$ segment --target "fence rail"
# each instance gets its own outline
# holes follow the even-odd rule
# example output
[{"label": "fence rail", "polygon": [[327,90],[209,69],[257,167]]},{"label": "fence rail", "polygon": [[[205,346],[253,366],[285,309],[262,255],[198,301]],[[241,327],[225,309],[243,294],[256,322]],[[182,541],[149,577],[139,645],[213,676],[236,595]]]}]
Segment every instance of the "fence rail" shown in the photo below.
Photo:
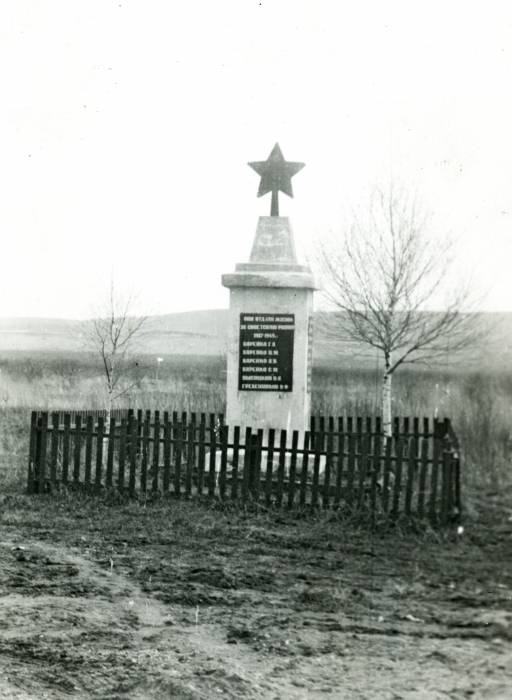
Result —
[{"label": "fence rail", "polygon": [[302,434],[272,429],[265,431],[226,426],[222,415],[128,411],[107,417],[102,412],[32,412],[27,490],[33,493],[41,493],[64,486],[97,491],[114,488],[133,496],[150,493],[172,494],[176,497],[214,496],[224,500],[260,501],[268,506],[341,508],[351,512],[365,510],[373,519],[380,517],[414,516],[442,524],[455,519],[461,512],[460,461],[456,436],[449,421],[396,419],[392,438],[382,436],[380,419],[313,417],[309,431]]},{"label": "fence rail", "polygon": [[[407,436],[424,437],[430,437],[434,435],[442,437],[451,432],[451,439],[456,441],[456,437],[451,426],[449,419],[440,419],[428,417],[394,417],[392,427],[393,435],[403,437]],[[310,432],[324,432],[328,430],[342,432],[375,433],[380,434],[382,430],[382,420],[379,416],[361,417],[329,417],[313,415],[310,420]],[[51,411],[59,415],[59,423],[63,424],[65,416],[69,415],[72,424],[78,416],[83,420],[91,416],[96,420],[101,416],[106,420],[110,417],[116,418],[119,423],[123,418],[128,419],[131,415],[136,416],[140,422],[143,418],[145,411],[126,408],[114,408],[110,412],[104,409],[89,409],[85,410],[65,409]],[[224,413],[192,413],[172,411],[172,422],[206,422],[210,424],[224,424]],[[41,416],[47,411],[37,411],[37,416]]]}]

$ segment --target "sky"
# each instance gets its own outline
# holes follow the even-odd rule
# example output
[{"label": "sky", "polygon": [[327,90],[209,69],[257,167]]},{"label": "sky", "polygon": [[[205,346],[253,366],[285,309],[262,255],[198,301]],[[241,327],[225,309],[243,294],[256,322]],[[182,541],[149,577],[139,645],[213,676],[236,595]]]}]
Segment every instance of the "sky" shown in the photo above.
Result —
[{"label": "sky", "polygon": [[280,197],[281,213],[291,219],[301,257],[310,261],[321,238],[341,234],[353,208],[365,201],[372,187],[393,180],[416,192],[431,215],[432,233],[459,241],[453,277],[470,272],[485,310],[512,310],[512,3],[507,1],[297,0],[210,0],[175,3],[162,0],[8,0],[0,4],[0,236],[0,316],[87,317],[104,301],[112,278],[119,294],[136,293],[140,310],[147,314],[228,307],[230,293],[221,286],[221,275],[248,259],[259,215],[269,215],[270,195],[257,199],[258,177],[246,162],[266,159],[276,141],[288,160],[306,162],[306,167],[293,178],[294,198]]}]

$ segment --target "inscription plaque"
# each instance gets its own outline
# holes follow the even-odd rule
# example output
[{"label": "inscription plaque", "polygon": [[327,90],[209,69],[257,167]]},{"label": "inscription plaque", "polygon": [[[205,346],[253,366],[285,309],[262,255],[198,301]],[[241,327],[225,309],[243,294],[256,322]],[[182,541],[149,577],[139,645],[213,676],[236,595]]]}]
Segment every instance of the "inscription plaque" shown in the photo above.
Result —
[{"label": "inscription plaque", "polygon": [[272,314],[240,313],[239,377],[239,391],[264,391],[291,392],[293,387],[293,355],[295,320],[294,314]]}]

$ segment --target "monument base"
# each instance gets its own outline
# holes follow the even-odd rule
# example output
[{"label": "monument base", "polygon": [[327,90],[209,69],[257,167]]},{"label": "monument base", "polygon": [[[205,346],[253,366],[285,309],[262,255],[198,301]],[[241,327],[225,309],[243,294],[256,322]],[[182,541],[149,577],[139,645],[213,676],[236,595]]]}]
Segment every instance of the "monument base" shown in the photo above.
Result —
[{"label": "monument base", "polygon": [[[226,420],[228,425],[264,429],[270,428],[303,431],[308,429],[310,412],[310,376],[312,291],[307,289],[257,287],[253,288],[231,288],[231,295],[227,368],[227,401]],[[260,319],[270,318],[285,319],[285,323],[254,323],[260,326],[284,326],[281,336],[273,328],[252,335],[277,335],[277,339],[243,340],[247,318]],[[277,346],[284,343],[283,333],[293,334],[292,346],[287,348]],[[245,356],[243,342],[249,345],[247,352],[260,354]],[[287,351],[290,356],[282,358]],[[272,353],[282,353],[280,357]]]},{"label": "monument base", "polygon": [[250,427],[255,430],[282,429],[304,433],[309,427],[311,396],[312,312],[314,280],[309,268],[297,264],[292,232],[287,217],[260,217],[251,256],[250,262],[237,265],[234,273],[223,275],[222,284],[230,289],[230,315],[228,337],[226,422],[230,426]]}]

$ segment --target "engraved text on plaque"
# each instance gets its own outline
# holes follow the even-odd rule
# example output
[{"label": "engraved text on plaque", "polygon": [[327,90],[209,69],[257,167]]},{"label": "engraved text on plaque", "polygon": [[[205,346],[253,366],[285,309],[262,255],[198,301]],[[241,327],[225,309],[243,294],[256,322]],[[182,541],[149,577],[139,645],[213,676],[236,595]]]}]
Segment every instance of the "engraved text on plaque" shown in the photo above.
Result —
[{"label": "engraved text on plaque", "polygon": [[294,314],[272,314],[240,313],[239,387],[239,391],[266,391],[291,392],[293,387],[293,354],[295,319]]}]

